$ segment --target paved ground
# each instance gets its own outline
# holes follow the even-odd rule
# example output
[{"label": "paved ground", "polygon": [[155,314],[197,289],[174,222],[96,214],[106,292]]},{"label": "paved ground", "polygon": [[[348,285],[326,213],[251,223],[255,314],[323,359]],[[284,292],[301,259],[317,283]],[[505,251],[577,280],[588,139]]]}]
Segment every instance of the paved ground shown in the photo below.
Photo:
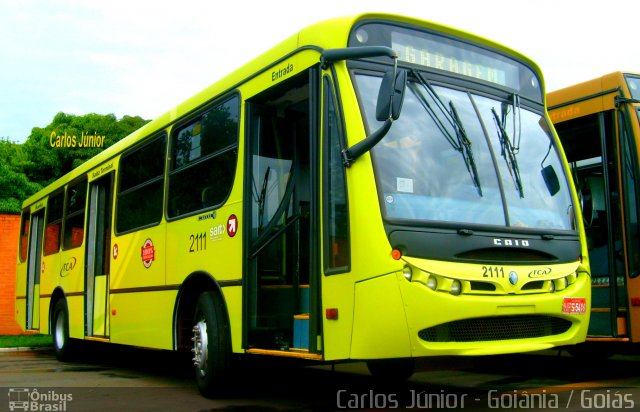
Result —
[{"label": "paved ground", "polygon": [[537,410],[640,409],[640,355],[615,356],[611,360],[585,361],[552,353],[476,358],[434,358],[420,362],[419,370],[409,382],[399,385],[381,383],[371,378],[362,363],[315,367],[303,367],[264,362],[244,362],[234,392],[224,399],[210,400],[200,396],[193,381],[187,359],[172,353],[95,344],[87,347],[73,363],[59,363],[50,350],[11,352],[0,352],[0,395],[0,410],[48,410],[71,411],[163,411],[306,411],[389,408],[409,410],[435,408],[485,410],[504,409]]}]

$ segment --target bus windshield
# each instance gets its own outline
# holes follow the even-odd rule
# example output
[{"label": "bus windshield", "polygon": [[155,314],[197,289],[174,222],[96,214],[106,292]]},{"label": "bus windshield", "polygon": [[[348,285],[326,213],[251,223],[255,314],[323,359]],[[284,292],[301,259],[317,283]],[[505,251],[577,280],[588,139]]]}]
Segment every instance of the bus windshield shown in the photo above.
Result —
[{"label": "bus windshield", "polygon": [[[374,167],[386,220],[409,220],[426,225],[430,222],[502,226],[546,230],[573,230],[572,200],[560,159],[552,143],[546,121],[542,115],[520,105],[516,96],[503,100],[473,93],[473,91],[432,85],[426,82],[419,73],[414,72],[408,82],[402,114],[385,137],[373,150]],[[382,78],[366,74],[357,74],[355,78],[369,128],[373,130],[381,124],[375,120],[375,101]],[[558,181],[555,190],[551,190],[542,171],[550,166],[555,170]]]},{"label": "bus windshield", "polygon": [[633,99],[640,100],[640,77],[638,77],[626,76],[626,80],[631,94],[631,98]]},{"label": "bus windshield", "polygon": [[[625,77],[631,94],[631,98],[635,100],[640,100],[640,77],[636,77],[627,75]],[[640,123],[640,108],[636,108],[636,113],[638,117]]]}]

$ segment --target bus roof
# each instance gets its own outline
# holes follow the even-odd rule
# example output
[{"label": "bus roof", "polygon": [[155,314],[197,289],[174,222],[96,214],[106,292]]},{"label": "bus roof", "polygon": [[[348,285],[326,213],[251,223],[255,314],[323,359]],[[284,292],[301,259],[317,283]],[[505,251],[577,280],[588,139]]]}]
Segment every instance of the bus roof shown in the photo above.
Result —
[{"label": "bus roof", "polygon": [[550,116],[553,122],[557,123],[599,112],[605,110],[613,109],[615,106],[615,102],[614,98],[621,93],[627,97],[629,94],[624,76],[628,74],[637,74],[630,72],[617,71],[554,91],[547,94],[547,103]]},{"label": "bus roof", "polygon": [[23,208],[34,203],[103,163],[116,156],[145,138],[168,127],[184,116],[197,110],[208,102],[231,91],[256,75],[269,69],[279,62],[302,48],[312,46],[320,52],[325,49],[346,47],[352,27],[360,21],[369,20],[389,20],[412,25],[416,25],[448,35],[479,43],[494,49],[504,54],[514,57],[530,67],[540,79],[541,90],[544,94],[544,80],[537,64],[522,54],[503,45],[482,37],[444,25],[410,17],[386,13],[364,13],[358,15],[339,17],[319,22],[304,28],[224,77],[127,136],[33,195],[24,201]]}]

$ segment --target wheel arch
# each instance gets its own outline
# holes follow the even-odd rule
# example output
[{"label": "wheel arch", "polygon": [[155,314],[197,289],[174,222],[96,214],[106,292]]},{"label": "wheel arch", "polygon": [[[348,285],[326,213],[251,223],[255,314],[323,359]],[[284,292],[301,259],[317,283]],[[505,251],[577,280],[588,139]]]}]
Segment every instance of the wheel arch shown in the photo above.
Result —
[{"label": "wheel arch", "polygon": [[173,350],[189,349],[191,346],[191,331],[196,304],[199,296],[202,292],[208,291],[212,291],[220,301],[224,308],[224,314],[226,322],[229,326],[229,316],[226,301],[220,285],[213,275],[204,271],[196,271],[189,275],[182,284],[179,289],[174,309],[173,322]]}]

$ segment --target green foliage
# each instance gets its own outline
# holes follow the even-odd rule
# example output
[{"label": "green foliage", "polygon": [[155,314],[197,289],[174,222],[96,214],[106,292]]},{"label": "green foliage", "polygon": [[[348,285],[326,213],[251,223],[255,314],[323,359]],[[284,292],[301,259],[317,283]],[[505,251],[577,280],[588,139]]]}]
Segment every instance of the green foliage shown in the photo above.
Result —
[{"label": "green foliage", "polygon": [[[9,212],[19,212],[23,201],[37,191],[46,186],[147,123],[149,121],[137,116],[125,116],[119,120],[112,114],[105,115],[91,114],[80,116],[59,112],[50,124],[43,128],[35,127],[23,145],[0,139],[0,211]],[[94,136],[91,146],[83,145],[83,136]]]},{"label": "green foliage", "polygon": [[20,212],[22,201],[42,187],[36,183],[32,183],[22,171],[28,160],[22,149],[21,145],[5,140],[0,140],[0,212]]},{"label": "green foliage", "polygon": [[9,336],[0,336],[0,348],[22,348],[51,347],[53,344],[52,335],[11,335]]},{"label": "green foliage", "polygon": [[[112,145],[148,122],[138,116],[125,116],[119,120],[112,114],[105,115],[93,114],[78,116],[61,112],[56,115],[51,123],[44,128],[33,128],[31,133],[24,145],[28,160],[25,166],[25,172],[30,179],[44,187]],[[97,136],[100,145],[94,144],[88,147],[83,145],[83,136]]]}]

